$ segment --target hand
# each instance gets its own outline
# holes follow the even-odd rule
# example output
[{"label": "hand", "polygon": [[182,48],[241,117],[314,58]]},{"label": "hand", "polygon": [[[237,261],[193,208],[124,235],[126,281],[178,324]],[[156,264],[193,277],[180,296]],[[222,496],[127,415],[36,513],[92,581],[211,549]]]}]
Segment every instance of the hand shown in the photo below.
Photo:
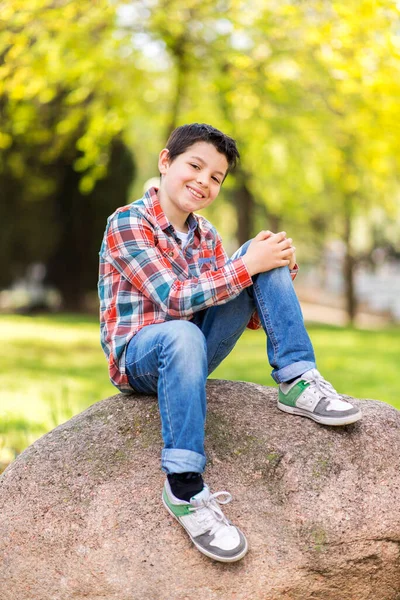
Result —
[{"label": "hand", "polygon": [[261,231],[251,242],[246,253],[242,258],[245,263],[250,275],[254,275],[258,273],[265,272],[280,267],[294,265],[293,257],[295,250],[292,246],[292,238],[286,238],[286,232],[282,232],[275,234],[270,231]]}]

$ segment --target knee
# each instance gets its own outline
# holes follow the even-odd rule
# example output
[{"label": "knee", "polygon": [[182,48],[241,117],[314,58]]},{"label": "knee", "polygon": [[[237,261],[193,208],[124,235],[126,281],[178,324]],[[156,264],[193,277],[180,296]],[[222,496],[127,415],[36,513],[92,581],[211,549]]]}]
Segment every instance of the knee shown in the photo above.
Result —
[{"label": "knee", "polygon": [[174,376],[178,378],[180,387],[186,381],[188,386],[199,385],[204,384],[207,377],[207,346],[205,337],[199,328],[193,323],[186,321],[171,321],[169,327],[163,329],[168,329],[168,335],[162,340],[160,340],[162,349],[159,355],[159,364],[160,372],[173,372]]},{"label": "knee", "polygon": [[284,291],[293,289],[293,284],[289,268],[290,267],[279,267],[253,276],[254,280],[261,284],[262,281],[265,281],[267,285],[271,288],[272,287],[278,291],[284,292]]},{"label": "knee", "polygon": [[250,244],[252,240],[253,239],[251,239],[246,242],[232,255],[231,260],[233,260],[242,256],[246,253]]},{"label": "knee", "polygon": [[292,280],[291,281],[290,271],[288,266],[282,266],[284,267],[279,267],[275,268],[268,272],[271,276],[271,278],[275,280],[279,283],[284,284],[288,283],[291,284]]},{"label": "knee", "polygon": [[191,360],[194,358],[207,357],[207,348],[205,336],[199,328],[193,323],[189,321],[179,320],[168,322],[169,326],[162,342],[163,346],[168,348],[171,357],[175,356],[180,358],[180,363],[185,358]]}]

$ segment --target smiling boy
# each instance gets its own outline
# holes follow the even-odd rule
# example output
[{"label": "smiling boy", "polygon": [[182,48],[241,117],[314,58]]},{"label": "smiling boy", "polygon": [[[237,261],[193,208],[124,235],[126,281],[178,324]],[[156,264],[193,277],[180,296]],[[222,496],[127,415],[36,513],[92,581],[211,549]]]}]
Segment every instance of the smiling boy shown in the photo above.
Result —
[{"label": "smiling boy", "polygon": [[228,355],[245,329],[263,327],[267,337],[267,352],[273,378],[279,385],[278,408],[288,413],[305,416],[325,425],[345,425],[361,419],[360,411],[342,398],[317,370],[312,345],[304,326],[301,310],[292,283],[297,271],[294,245],[284,232],[261,231],[253,240],[247,242],[229,259],[223,248],[221,238],[211,223],[196,213],[215,201],[227,173],[234,167],[239,156],[234,140],[211,126],[197,123],[176,128],[159,156],[160,186],[147,191],[143,198],[117,210],[109,217],[100,253],[100,271],[99,286],[102,346],[108,358],[111,382],[123,393],[139,392],[158,395],[163,437],[162,466],[167,475],[162,496],[164,506],[183,526],[198,549],[207,556],[222,562],[238,561],[246,554],[248,546],[244,534],[225,517],[220,507],[232,498],[227,492],[211,493],[202,476],[205,467],[204,436],[207,377]]}]

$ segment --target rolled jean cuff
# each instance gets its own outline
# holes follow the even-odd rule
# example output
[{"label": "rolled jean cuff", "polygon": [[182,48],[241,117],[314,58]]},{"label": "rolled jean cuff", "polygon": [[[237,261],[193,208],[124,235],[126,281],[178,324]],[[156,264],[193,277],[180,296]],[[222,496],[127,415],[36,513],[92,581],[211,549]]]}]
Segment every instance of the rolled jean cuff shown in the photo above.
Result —
[{"label": "rolled jean cuff", "polygon": [[203,455],[193,451],[182,449],[162,449],[162,458],[161,465],[163,470],[168,474],[174,473],[193,472],[203,473],[206,462],[206,457]]},{"label": "rolled jean cuff", "polygon": [[308,370],[316,368],[316,364],[313,362],[303,361],[299,361],[275,371],[271,374],[273,378],[276,383],[283,383],[292,379],[299,377]]}]

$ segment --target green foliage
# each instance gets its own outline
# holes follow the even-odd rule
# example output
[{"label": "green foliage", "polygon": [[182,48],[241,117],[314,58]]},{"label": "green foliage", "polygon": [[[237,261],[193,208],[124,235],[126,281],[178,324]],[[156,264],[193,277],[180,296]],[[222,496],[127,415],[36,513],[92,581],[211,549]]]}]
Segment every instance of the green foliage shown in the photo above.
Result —
[{"label": "green foliage", "polygon": [[[355,316],[354,273],[358,261],[372,250],[377,227],[385,239],[398,246],[399,228],[392,224],[400,219],[398,168],[399,142],[400,43],[399,38],[400,8],[393,0],[363,0],[357,4],[357,10],[343,0],[329,3],[322,0],[249,3],[240,0],[229,4],[228,10],[209,12],[209,4],[191,0],[188,11],[177,8],[176,0],[167,0],[152,6],[152,27],[147,28],[154,38],[163,41],[177,74],[171,121],[172,125],[193,120],[209,120],[238,140],[243,162],[237,174],[236,189],[229,197],[237,214],[236,237],[240,243],[261,229],[286,230],[295,238],[298,249],[306,248],[318,255],[327,239],[341,237],[345,246],[344,274],[348,314],[351,321]],[[175,26],[167,29],[170,13]]]},{"label": "green foliage", "polygon": [[399,215],[398,187],[400,62],[399,7],[390,0],[362,0],[355,10],[345,2],[329,3],[317,0],[305,3],[244,3],[240,1],[229,3],[228,11],[222,2],[216,12],[208,4],[193,0],[185,7],[173,0],[152,5],[151,18],[141,26],[152,38],[163,42],[175,70],[185,72],[185,86],[172,90],[180,94],[178,122],[209,120],[235,137],[242,152],[242,168],[259,209],[254,231],[273,223],[285,222],[285,228],[293,226],[304,243],[319,246],[327,235],[350,235],[348,242],[359,247],[356,230],[348,231],[358,217],[364,220],[364,228],[376,222],[377,209],[390,220]]},{"label": "green foliage", "polygon": [[[46,261],[60,236],[57,222],[55,199],[65,165],[77,172],[76,183],[82,195],[97,194],[95,183],[103,178],[110,167],[114,140],[122,140],[134,150],[141,175],[135,187],[135,196],[141,195],[145,179],[156,174],[156,156],[172,126],[189,121],[211,122],[238,139],[243,164],[235,181],[225,186],[221,211],[212,215],[232,239],[245,186],[251,197],[247,212],[247,229],[255,233],[262,228],[285,229],[294,237],[297,247],[318,256],[326,239],[339,236],[345,241],[349,259],[348,278],[360,254],[369,254],[377,239],[398,249],[400,208],[399,187],[400,8],[393,0],[360,0],[356,9],[346,1],[268,2],[189,0],[184,3],[177,0],[2,0],[0,16],[0,219],[8,225],[0,239],[0,249],[15,276],[28,257]],[[47,218],[46,235],[36,235]],[[229,229],[223,212],[228,203]]]},{"label": "green foliage", "polygon": [[33,0],[28,3],[16,0],[6,0],[0,5],[0,220],[8,225],[0,241],[0,251],[6,260],[0,275],[0,284],[5,287],[24,274],[27,264],[40,261],[47,266],[47,282],[59,288],[66,308],[78,309],[82,306],[85,291],[95,289],[98,266],[98,251],[107,216],[120,205],[127,203],[127,192],[133,176],[133,160],[122,138],[129,116],[138,104],[126,95],[126,87],[134,83],[138,73],[132,61],[122,77],[121,58],[128,36],[124,34],[116,35],[117,23],[116,5],[105,0],[93,2]]},{"label": "green foliage", "polygon": [[0,75],[1,129],[0,144],[4,151],[0,167],[18,179],[30,176],[30,196],[40,196],[52,190],[51,177],[44,178],[43,173],[37,178],[30,168],[30,157],[35,156],[41,163],[49,165],[73,148],[80,152],[74,163],[76,170],[83,173],[80,184],[81,192],[89,192],[97,179],[104,177],[107,168],[111,141],[123,131],[130,111],[134,108],[134,102],[127,103],[125,86],[135,78],[134,70],[126,71],[124,80],[116,69],[121,59],[121,50],[126,42],[126,36],[115,36],[116,22],[116,6],[106,0],[93,2],[33,0],[28,3],[18,0],[4,0],[2,4],[0,18]]},{"label": "green foliage", "polygon": [[[1,113],[0,142],[3,168],[20,179],[29,171],[29,194],[40,196],[52,190],[52,176],[29,168],[31,155],[50,165],[71,146],[81,154],[73,156],[74,166],[82,175],[79,186],[86,194],[105,173],[109,162],[111,140],[132,125],[131,144],[142,152],[148,127],[161,142],[173,124],[190,120],[208,120],[237,137],[242,151],[244,169],[257,203],[265,207],[268,215],[307,225],[311,221],[317,232],[327,220],[343,231],[343,210],[352,202],[354,212],[365,216],[365,208],[379,204],[392,217],[398,215],[399,95],[400,78],[399,7],[391,0],[361,0],[355,12],[345,1],[331,3],[315,0],[305,3],[253,3],[191,0],[183,4],[175,0],[110,1],[44,0],[3,0],[0,18],[0,95]],[[151,43],[159,45],[153,59],[149,51]]]}]

